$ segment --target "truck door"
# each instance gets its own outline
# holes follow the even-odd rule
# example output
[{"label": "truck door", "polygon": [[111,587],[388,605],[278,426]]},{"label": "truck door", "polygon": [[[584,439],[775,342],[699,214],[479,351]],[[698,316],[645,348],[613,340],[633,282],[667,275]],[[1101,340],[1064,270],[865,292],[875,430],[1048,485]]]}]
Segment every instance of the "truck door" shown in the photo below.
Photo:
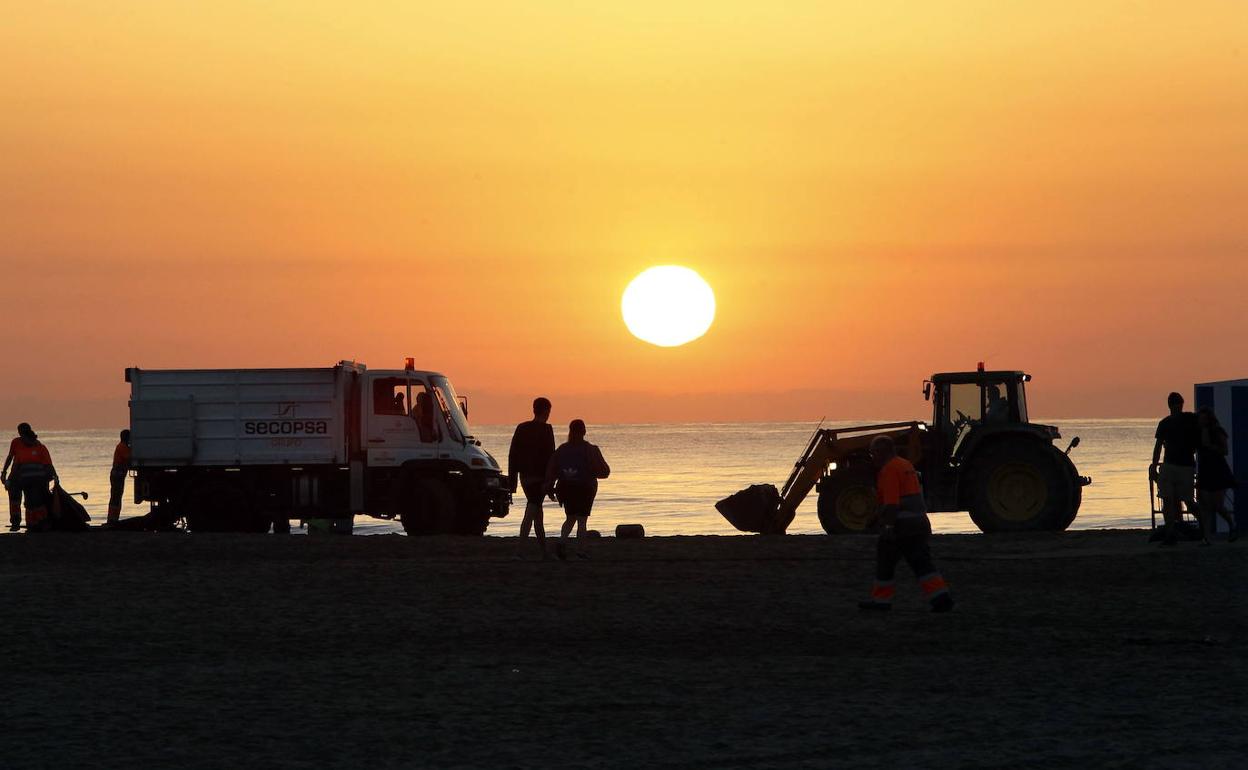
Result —
[{"label": "truck door", "polygon": [[379,375],[370,378],[365,407],[368,430],[366,443],[370,466],[398,465],[409,459],[434,458],[441,435],[431,407],[433,400],[426,383],[418,376]]}]

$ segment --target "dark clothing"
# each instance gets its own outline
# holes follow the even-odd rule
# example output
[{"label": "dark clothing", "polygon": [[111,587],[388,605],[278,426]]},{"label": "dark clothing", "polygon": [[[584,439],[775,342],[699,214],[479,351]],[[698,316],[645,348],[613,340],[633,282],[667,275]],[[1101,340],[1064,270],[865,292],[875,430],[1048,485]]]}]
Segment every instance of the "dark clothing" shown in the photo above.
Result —
[{"label": "dark clothing", "polygon": [[120,512],[124,490],[125,483],[127,476],[127,467],[120,465],[114,465],[110,473],[110,489],[109,508],[110,514],[114,509]]},{"label": "dark clothing", "polygon": [[[45,479],[32,479],[21,480],[20,487],[21,493],[25,500],[25,506],[28,513],[32,510],[45,509],[49,502],[49,481]],[[30,524],[28,515],[28,525]]]},{"label": "dark clothing", "polygon": [[[1218,446],[1207,446],[1202,443],[1198,453],[1198,462],[1197,487],[1202,490],[1215,491],[1233,489],[1237,484],[1234,474],[1225,457]],[[1220,436],[1213,436],[1215,443],[1225,445],[1226,437],[1225,432],[1221,432]]]},{"label": "dark clothing", "polygon": [[548,482],[583,484],[597,489],[598,478],[608,478],[610,470],[598,447],[584,440],[566,442],[557,449],[548,464],[546,473]]},{"label": "dark clothing", "polygon": [[1195,457],[1201,441],[1201,430],[1195,414],[1184,412],[1176,415],[1172,414],[1161,420],[1156,431],[1155,438],[1162,442],[1165,449],[1164,462],[1168,464],[1189,467],[1196,467]]},{"label": "dark clothing", "polygon": [[516,482],[522,476],[528,475],[542,477],[546,474],[548,461],[555,450],[554,432],[550,424],[531,420],[520,424],[516,427],[510,446],[508,458],[508,473],[512,490],[516,489]]},{"label": "dark clothing", "polygon": [[544,496],[544,477],[525,474],[520,477],[520,484],[527,501],[541,501]]},{"label": "dark clothing", "polygon": [[877,542],[877,563],[876,580],[882,584],[893,580],[898,561],[904,558],[916,576],[921,579],[936,571],[931,558],[928,542],[931,533],[930,522],[926,516],[911,518],[899,518],[896,523],[893,537],[880,537]]},{"label": "dark clothing", "polygon": [[592,484],[569,482],[560,482],[558,489],[558,496],[566,515],[571,518],[589,517],[597,490],[597,480],[595,479]]},{"label": "dark clothing", "polygon": [[10,523],[12,527],[20,527],[22,517],[21,508],[21,502],[22,494],[20,485],[14,481],[10,485],[7,491],[9,502],[9,511]]}]

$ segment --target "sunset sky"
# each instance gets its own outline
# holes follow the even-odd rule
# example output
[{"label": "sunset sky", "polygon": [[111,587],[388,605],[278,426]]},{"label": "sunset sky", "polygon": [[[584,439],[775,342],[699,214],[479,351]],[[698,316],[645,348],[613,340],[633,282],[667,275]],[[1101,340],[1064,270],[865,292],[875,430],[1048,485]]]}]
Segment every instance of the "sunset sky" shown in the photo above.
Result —
[{"label": "sunset sky", "polygon": [[[847,3],[749,2],[508,3],[128,2],[32,3],[0,24],[0,250],[6,375],[0,389],[0,428],[25,418],[40,428],[123,426],[126,419],[125,367],[321,366],[352,357],[378,368],[401,367],[404,355],[446,373],[472,398],[474,422],[518,421],[535,394],[555,399],[555,420],[610,421],[922,417],[921,379],[933,372],[988,366],[1032,371],[1032,413],[1050,417],[1159,415],[1167,392],[1204,380],[1248,375],[1248,2]],[[632,338],[620,318],[619,297],[632,276],[657,263],[690,266],[715,288],[719,314],[707,335],[684,347],[661,349]]]}]

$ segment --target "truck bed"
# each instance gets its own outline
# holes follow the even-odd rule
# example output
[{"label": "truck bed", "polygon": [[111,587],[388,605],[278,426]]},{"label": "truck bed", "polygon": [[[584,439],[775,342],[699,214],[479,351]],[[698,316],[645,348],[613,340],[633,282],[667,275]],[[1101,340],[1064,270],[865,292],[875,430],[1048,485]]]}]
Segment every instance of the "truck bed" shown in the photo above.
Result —
[{"label": "truck bed", "polygon": [[348,365],[328,368],[181,370],[127,370],[131,386],[132,463],[138,467],[290,465],[341,464],[347,462],[346,414],[355,372]]}]

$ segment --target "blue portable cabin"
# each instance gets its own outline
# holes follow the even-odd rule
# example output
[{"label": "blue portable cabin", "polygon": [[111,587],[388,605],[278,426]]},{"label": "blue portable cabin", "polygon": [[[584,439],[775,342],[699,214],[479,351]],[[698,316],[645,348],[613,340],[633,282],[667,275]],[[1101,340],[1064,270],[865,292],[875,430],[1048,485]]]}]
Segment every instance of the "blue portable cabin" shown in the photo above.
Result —
[{"label": "blue portable cabin", "polygon": [[[1195,384],[1195,408],[1211,407],[1228,433],[1229,439],[1229,462],[1235,475],[1238,490],[1248,489],[1248,379],[1241,379]],[[1241,532],[1248,523],[1248,501],[1243,509],[1237,509],[1235,505],[1236,489],[1228,493],[1230,507],[1235,511],[1236,523]],[[1226,524],[1219,519],[1218,526],[1223,529]]]}]

